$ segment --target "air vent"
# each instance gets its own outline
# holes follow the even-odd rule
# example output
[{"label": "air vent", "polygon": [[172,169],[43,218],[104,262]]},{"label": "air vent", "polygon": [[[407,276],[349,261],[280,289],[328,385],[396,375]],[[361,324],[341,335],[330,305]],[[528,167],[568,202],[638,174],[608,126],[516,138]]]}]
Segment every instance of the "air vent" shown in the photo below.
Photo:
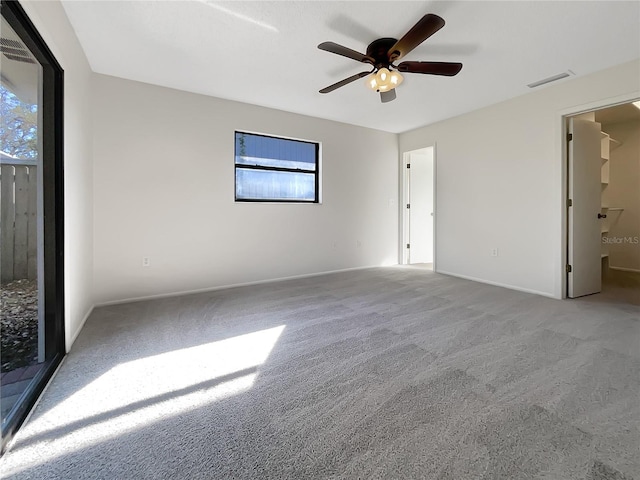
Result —
[{"label": "air vent", "polygon": [[533,88],[549,83],[568,77],[574,74],[571,70],[567,71],[535,82],[534,82],[527,85],[529,88]]},{"label": "air vent", "polygon": [[19,42],[15,40],[4,38],[0,38],[0,52],[2,52],[7,59],[21,62],[26,63],[34,64],[36,63],[31,56],[28,50]]}]

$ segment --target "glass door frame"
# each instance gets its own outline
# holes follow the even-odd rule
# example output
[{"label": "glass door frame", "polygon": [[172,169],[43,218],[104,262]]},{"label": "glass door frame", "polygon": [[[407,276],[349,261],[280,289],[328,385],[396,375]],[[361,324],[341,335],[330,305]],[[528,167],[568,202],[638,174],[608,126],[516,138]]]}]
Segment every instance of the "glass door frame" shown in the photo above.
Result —
[{"label": "glass door frame", "polygon": [[43,78],[42,107],[42,123],[39,134],[42,138],[41,166],[42,170],[43,212],[43,251],[44,261],[43,270],[37,273],[43,276],[44,292],[44,305],[39,305],[44,311],[44,333],[45,360],[40,370],[24,392],[2,426],[2,441],[0,451],[4,451],[7,444],[24,421],[60,363],[65,354],[64,313],[64,147],[63,129],[64,123],[63,105],[64,71],[17,0],[0,0],[0,10],[2,15],[41,65]]}]

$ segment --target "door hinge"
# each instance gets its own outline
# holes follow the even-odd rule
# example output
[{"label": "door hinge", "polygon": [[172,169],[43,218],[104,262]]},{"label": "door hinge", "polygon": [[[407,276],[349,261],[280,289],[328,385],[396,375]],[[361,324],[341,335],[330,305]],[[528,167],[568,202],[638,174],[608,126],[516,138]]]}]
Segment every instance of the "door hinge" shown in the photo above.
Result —
[{"label": "door hinge", "polygon": [[573,202],[572,199],[567,199],[567,207],[571,207],[573,206]]},{"label": "door hinge", "polygon": [[410,169],[410,163],[407,164],[407,169]]},{"label": "door hinge", "polygon": [[410,204],[407,204],[406,207],[408,209],[410,209]]},{"label": "door hinge", "polygon": [[568,264],[566,266],[566,271],[567,273],[571,273],[572,271],[572,266]]},{"label": "door hinge", "polygon": [[568,133],[567,136],[567,140],[568,142],[573,140],[573,135],[572,133]]},{"label": "door hinge", "polygon": [[408,242],[406,245],[407,250],[408,249],[410,249],[410,245]]}]

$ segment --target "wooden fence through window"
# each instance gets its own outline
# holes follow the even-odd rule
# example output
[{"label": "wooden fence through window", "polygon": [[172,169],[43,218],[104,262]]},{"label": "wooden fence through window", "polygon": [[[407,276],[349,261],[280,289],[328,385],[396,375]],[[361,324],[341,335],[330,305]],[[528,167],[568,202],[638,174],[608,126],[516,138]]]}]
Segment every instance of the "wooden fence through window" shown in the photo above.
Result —
[{"label": "wooden fence through window", "polygon": [[36,160],[22,160],[8,161],[3,159],[0,165],[0,283],[4,284],[14,280],[29,279],[35,279],[37,275],[37,205],[38,201],[37,174]]}]

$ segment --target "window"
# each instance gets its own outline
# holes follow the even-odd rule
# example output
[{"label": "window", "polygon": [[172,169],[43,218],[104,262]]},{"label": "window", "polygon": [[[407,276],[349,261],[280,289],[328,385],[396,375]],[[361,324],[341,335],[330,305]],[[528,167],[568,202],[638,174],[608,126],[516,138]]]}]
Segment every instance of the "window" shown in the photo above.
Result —
[{"label": "window", "polygon": [[[64,236],[63,131],[63,71],[18,2],[1,0],[0,8],[0,292],[2,299],[0,310],[0,353],[2,380],[0,395],[1,452],[24,420],[64,355]],[[5,309],[5,302],[13,307]]]},{"label": "window", "polygon": [[235,200],[239,202],[286,202],[319,203],[319,144],[311,142],[240,132],[235,132]]}]

